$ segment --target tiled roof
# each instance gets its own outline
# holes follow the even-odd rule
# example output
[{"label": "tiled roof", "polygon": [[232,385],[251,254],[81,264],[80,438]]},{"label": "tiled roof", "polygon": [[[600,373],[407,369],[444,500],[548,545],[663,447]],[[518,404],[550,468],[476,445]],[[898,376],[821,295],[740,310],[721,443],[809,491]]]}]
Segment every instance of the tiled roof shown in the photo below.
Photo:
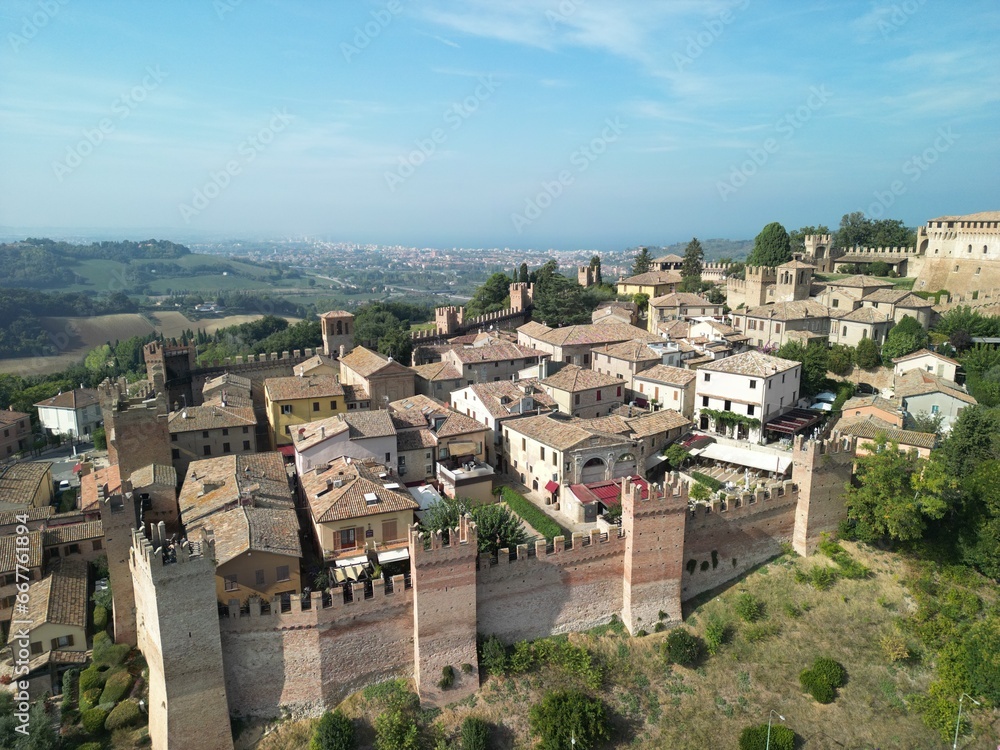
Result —
[{"label": "tiled roof", "polygon": [[606,344],[602,347],[595,347],[592,351],[614,358],[631,362],[654,361],[661,361],[661,354],[653,351],[645,341],[628,341],[612,345]]},{"label": "tiled roof", "polygon": [[816,266],[797,260],[792,260],[776,266],[777,268],[800,269],[810,269],[815,270]]},{"label": "tiled roof", "polygon": [[98,469],[88,474],[81,476],[81,510],[88,511],[98,509],[99,501],[99,487],[107,486],[106,496],[111,496],[121,492],[121,484],[120,469],[116,463],[105,468]]},{"label": "tiled roof", "polygon": [[923,348],[904,356],[892,359],[892,363],[899,363],[926,356],[930,356],[957,366],[961,366],[959,362],[953,359],[938,353]]},{"label": "tiled roof", "polygon": [[532,322],[518,328],[519,333],[552,345],[561,346],[614,343],[633,340],[661,341],[659,337],[645,330],[628,324],[611,322],[577,325],[554,329]]},{"label": "tiled roof", "polygon": [[909,308],[922,308],[933,307],[933,303],[918,296],[907,290],[889,289],[878,289],[862,297],[862,302],[890,303],[898,307]]},{"label": "tiled roof", "polygon": [[[302,477],[302,484],[312,516],[317,523],[322,523],[402,511],[419,509],[419,505],[404,487],[398,484],[394,477],[380,478],[378,474],[386,472],[385,467],[377,464],[363,464],[341,458],[334,461],[328,466],[309,471]],[[369,502],[373,494],[375,501]],[[339,482],[341,487],[334,486]]]},{"label": "tiled roof", "polygon": [[391,364],[388,358],[372,350],[359,346],[354,349],[340,360],[342,368],[346,366],[362,378],[367,378]]},{"label": "tiled roof", "polygon": [[34,406],[42,408],[62,408],[78,410],[90,406],[98,404],[99,402],[97,391],[92,389],[75,389],[73,390],[60,393],[48,399],[35,403]]},{"label": "tiled roof", "polygon": [[265,391],[272,402],[314,398],[335,398],[344,396],[344,390],[335,375],[315,374],[309,374],[301,377],[296,376],[273,378],[267,378],[264,382]]},{"label": "tiled roof", "polygon": [[177,483],[177,474],[176,470],[173,466],[157,464],[150,464],[132,472],[129,479],[134,489],[158,485],[175,487]]},{"label": "tiled roof", "polygon": [[621,437],[600,431],[586,429],[587,420],[554,417],[547,415],[528,417],[507,422],[504,425],[512,432],[520,434],[558,450],[567,450],[586,442],[596,445],[622,445],[624,441]]},{"label": "tiled roof", "polygon": [[660,364],[654,366],[635,375],[633,379],[638,379],[683,387],[696,378],[696,372],[689,370]]},{"label": "tiled roof", "polygon": [[656,258],[651,262],[656,263],[676,263],[683,262],[684,258],[678,255],[674,254],[667,254],[667,255]]},{"label": "tiled roof", "polygon": [[977,400],[964,391],[955,383],[919,369],[912,369],[897,377],[895,383],[895,396],[900,399],[933,393],[941,393],[962,401],[968,404],[976,404]]},{"label": "tiled roof", "polygon": [[844,418],[838,421],[836,428],[840,433],[867,439],[876,439],[881,433],[890,442],[894,442],[901,445],[930,449],[934,448],[937,439],[935,433],[926,433],[901,429],[890,423],[875,416],[868,415],[863,417]]},{"label": "tiled roof", "polygon": [[835,280],[829,280],[824,282],[827,286],[836,287],[867,288],[889,288],[894,286],[892,282],[868,276],[858,274]]},{"label": "tiled roof", "polygon": [[443,423],[438,425],[434,431],[438,438],[478,432],[486,429],[484,425],[465,415],[458,413],[445,404],[432,398],[418,394],[389,404],[389,410],[398,430],[404,430],[408,427],[427,427],[433,429],[432,425],[437,421],[434,417],[444,417]]},{"label": "tiled roof", "polygon": [[539,350],[509,342],[499,342],[488,345],[456,348],[444,356],[456,359],[463,364],[471,364],[483,362],[501,362],[525,358],[534,358],[548,356],[548,353]]},{"label": "tiled roof", "polygon": [[749,308],[743,313],[746,317],[772,319],[782,321],[812,318],[828,318],[830,314],[829,308],[821,303],[811,300],[797,300],[799,301],[780,302]]},{"label": "tiled roof", "polygon": [[664,409],[650,413],[646,413],[636,417],[625,419],[635,437],[639,438],[656,435],[692,425],[692,422],[676,411],[671,409]]},{"label": "tiled roof", "polygon": [[927,222],[952,221],[967,222],[971,221],[990,222],[995,222],[1000,221],[1000,211],[986,211],[965,215],[952,215],[937,217]]},{"label": "tiled roof", "polygon": [[318,352],[317,354],[295,366],[294,371],[296,375],[300,372],[307,374],[321,367],[331,367],[339,372],[339,364],[337,360]]},{"label": "tiled roof", "polygon": [[20,412],[7,409],[0,409],[0,426],[7,426],[12,425],[23,419],[28,419],[30,415]]},{"label": "tiled roof", "polygon": [[566,365],[557,373],[539,382],[544,387],[548,387],[572,393],[596,389],[609,386],[621,385],[622,381],[615,377],[589,369],[585,369],[575,365]]},{"label": "tiled roof", "polygon": [[757,351],[750,351],[735,355],[704,365],[700,369],[704,371],[708,371],[765,377],[801,366],[799,362],[764,354]]},{"label": "tiled roof", "polygon": [[889,320],[888,316],[873,307],[860,307],[839,317],[839,320],[869,324],[885,323]]},{"label": "tiled roof", "polygon": [[101,520],[87,522],[57,525],[48,527],[44,531],[43,543],[45,547],[93,539],[104,538],[103,525]]},{"label": "tiled roof", "polygon": [[538,385],[537,379],[528,379],[517,381],[505,380],[471,385],[466,387],[477,396],[492,417],[505,417],[518,412],[511,410],[518,408],[521,399],[527,397],[533,400],[533,408],[540,406],[549,410],[557,408],[556,402],[543,390]]},{"label": "tiled roof", "polygon": [[26,516],[28,522],[44,520],[49,518],[55,514],[55,509],[50,505],[36,507],[26,507],[22,509],[10,510],[0,510],[0,526],[13,525],[19,523],[18,516]]},{"label": "tiled roof", "polygon": [[459,380],[463,377],[461,372],[449,361],[440,361],[433,363],[411,367],[418,377],[432,382],[436,381]]},{"label": "tiled roof", "polygon": [[224,456],[196,461],[190,463],[178,500],[182,521],[187,526],[238,503],[242,498],[251,499],[254,507],[285,509],[295,508],[282,456],[277,452]]},{"label": "tiled roof", "polygon": [[887,399],[878,394],[854,396],[844,403],[843,408],[844,413],[852,409],[866,408],[869,407],[878,408],[888,412],[896,412],[900,407],[899,401],[895,399]]},{"label": "tiled roof", "polygon": [[302,556],[297,515],[294,510],[240,506],[227,511],[213,514],[194,526],[210,530],[214,538],[214,551],[217,564],[221,565],[246,552],[262,552],[298,558]]},{"label": "tiled roof", "polygon": [[[17,543],[17,536],[13,534],[0,536],[0,574],[15,573],[18,560],[18,554],[23,550]],[[37,530],[28,532],[28,551],[29,555],[27,565],[22,562],[22,567],[34,568],[41,567],[43,560],[43,531]]]},{"label": "tiled roof", "polygon": [[319,315],[318,318],[345,318],[343,317],[354,318],[353,314],[347,311],[341,310],[331,310]]},{"label": "tiled roof", "polygon": [[180,433],[257,425],[254,410],[249,400],[235,396],[228,396],[224,406],[220,395],[199,406],[190,406],[170,413],[167,418],[169,432]]},{"label": "tiled roof", "polygon": [[397,451],[401,452],[436,447],[437,443],[432,432],[426,428],[420,428],[418,429],[410,429],[397,433]]},{"label": "tiled roof", "polygon": [[676,320],[659,323],[656,328],[670,339],[674,340],[687,337],[689,333],[691,325],[689,321]]},{"label": "tiled roof", "polygon": [[675,283],[673,284],[679,284],[683,280],[680,274],[675,271],[652,271],[626,278],[618,282],[618,284],[650,286]]},{"label": "tiled roof", "polygon": [[317,444],[349,432],[350,428],[343,418],[344,414],[338,414],[333,416],[298,425],[291,433],[296,452],[300,452],[308,449]]},{"label": "tiled roof", "polygon": [[226,372],[216,377],[207,380],[202,388],[203,392],[219,387],[225,386],[229,386],[237,388],[241,390],[250,391],[252,386],[250,379],[233,373]]},{"label": "tiled roof", "polygon": [[63,558],[48,576],[31,584],[28,592],[29,602],[28,619],[32,621],[32,630],[46,623],[70,626],[85,629],[87,621],[87,562],[71,558]]},{"label": "tiled roof", "polygon": [[0,500],[9,503],[14,503],[27,505],[31,503],[43,482],[50,481],[52,464],[48,462],[35,462],[21,461],[0,469]]}]

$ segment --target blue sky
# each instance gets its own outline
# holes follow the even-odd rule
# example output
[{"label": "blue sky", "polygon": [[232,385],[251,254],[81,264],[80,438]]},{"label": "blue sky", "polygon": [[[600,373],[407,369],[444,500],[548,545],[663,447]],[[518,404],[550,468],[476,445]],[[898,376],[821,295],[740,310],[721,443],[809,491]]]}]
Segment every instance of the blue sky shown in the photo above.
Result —
[{"label": "blue sky", "polygon": [[916,225],[938,215],[1000,209],[1000,8],[994,0],[969,0],[955,13],[939,1],[821,2],[594,0],[398,0],[367,2],[178,1],[153,3],[53,0],[7,1],[0,10],[0,227],[94,229],[119,237],[155,230],[158,236],[322,236],[333,240],[446,247],[620,248],[703,237],[749,238],[774,219],[791,228],[824,222],[834,228],[842,214],[856,210]]}]

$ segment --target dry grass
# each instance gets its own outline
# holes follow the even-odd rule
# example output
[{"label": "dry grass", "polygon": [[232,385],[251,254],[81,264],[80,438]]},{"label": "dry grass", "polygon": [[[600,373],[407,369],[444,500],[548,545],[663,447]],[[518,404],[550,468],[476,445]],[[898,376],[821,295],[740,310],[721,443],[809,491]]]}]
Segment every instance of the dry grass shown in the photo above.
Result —
[{"label": "dry grass", "polygon": [[[873,571],[868,580],[839,580],[826,592],[795,581],[794,570],[832,565],[826,557],[783,557],[761,567],[720,594],[693,602],[685,625],[702,637],[710,615],[720,617],[732,626],[731,637],[716,656],[708,657],[695,669],[666,666],[657,650],[666,632],[635,639],[612,632],[571,635],[571,641],[591,648],[605,667],[606,678],[600,692],[613,714],[615,747],[676,749],[736,748],[740,731],[748,724],[766,721],[770,709],[780,710],[808,750],[841,748],[926,749],[943,747],[938,735],[905,709],[903,696],[926,689],[932,672],[919,664],[888,664],[879,645],[881,635],[892,629],[894,620],[912,610],[912,602],[901,583],[906,566],[898,557],[844,543],[849,553]],[[475,714],[496,726],[495,747],[501,750],[529,749],[528,708],[547,690],[565,686],[573,680],[559,670],[550,667],[518,678],[489,678],[474,698],[444,709],[434,720],[445,737],[455,738],[466,715]],[[829,656],[843,663],[849,676],[833,704],[819,705],[800,689],[798,675],[818,656]],[[738,620],[733,602],[743,591],[752,593],[766,604],[766,618],[753,626]],[[365,727],[360,746],[372,744],[371,724],[375,712],[358,693],[341,706]],[[291,747],[269,737],[258,746],[265,750]],[[788,604],[798,608],[798,615],[788,612]]]},{"label": "dry grass", "polygon": [[[260,314],[232,315],[220,318],[209,318],[198,320],[191,320],[179,311],[164,311],[150,314],[150,318],[155,321],[157,331],[167,338],[178,338],[187,330],[196,331],[203,328],[209,335],[221,328],[254,321],[264,317]],[[299,322],[299,318],[282,316],[291,323]]]}]

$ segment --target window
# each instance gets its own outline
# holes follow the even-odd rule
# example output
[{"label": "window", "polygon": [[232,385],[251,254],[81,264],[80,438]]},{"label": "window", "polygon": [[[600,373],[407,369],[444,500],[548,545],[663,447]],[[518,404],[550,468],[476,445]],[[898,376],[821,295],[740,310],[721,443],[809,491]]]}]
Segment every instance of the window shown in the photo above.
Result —
[{"label": "window", "polygon": [[785,375],[783,372],[782,377],[782,381],[780,382],[784,383],[785,381]]},{"label": "window", "polygon": [[171,450],[171,452],[172,460],[176,460],[180,458],[180,454],[179,449],[176,449],[176,448]]},{"label": "window", "polygon": [[243,451],[247,451],[251,450],[250,440],[246,440],[244,441],[243,442]]},{"label": "window", "polygon": [[842,335],[846,337],[848,332],[847,326],[843,326]]},{"label": "window", "polygon": [[67,546],[66,555],[73,554],[80,554],[80,549],[78,544],[71,544]]},{"label": "window", "polygon": [[406,465],[406,460],[405,456],[401,455],[398,458],[398,466],[403,469]]},{"label": "window", "polygon": [[249,428],[245,426],[242,429],[243,434],[248,434],[249,432]]},{"label": "window", "polygon": [[40,641],[38,642],[31,642],[30,649],[32,654],[38,654],[42,653],[42,645]]},{"label": "window", "polygon": [[202,437],[203,439],[207,439],[209,436],[209,432],[207,431],[202,431]]},{"label": "window", "polygon": [[355,532],[357,531],[353,528],[341,530],[340,533],[340,546],[342,549],[347,548],[354,548],[356,544]]},{"label": "window", "polygon": [[276,571],[276,577],[277,581],[286,581],[290,580],[289,566],[285,565],[286,566],[277,566]]},{"label": "window", "polygon": [[707,372],[705,373],[704,374],[704,382],[709,382],[710,380],[711,374]]},{"label": "window", "polygon": [[211,447],[210,445],[207,445],[203,446],[203,455],[207,456],[211,456],[212,454]]},{"label": "window", "polygon": [[313,402],[312,405],[312,410],[313,412],[317,412],[320,410],[320,406],[319,402]]},{"label": "window", "polygon": [[775,326],[775,333],[780,333],[781,331],[781,325],[780,323],[776,323]]},{"label": "window", "polygon": [[348,406],[348,410],[354,410],[357,408],[357,404],[352,402],[347,404],[347,408]]},{"label": "window", "polygon": [[103,547],[102,540],[97,539],[92,541],[92,549],[95,551],[100,551]]},{"label": "window", "polygon": [[709,405],[709,397],[707,396],[703,396],[702,399],[702,407],[708,407]]},{"label": "window", "polygon": [[255,571],[255,584],[259,586],[263,586],[266,582],[265,577],[265,571],[261,569]]},{"label": "window", "polygon": [[337,406],[337,401],[335,400],[331,400],[330,403],[330,409],[335,411],[338,407]]},{"label": "window", "polygon": [[545,449],[543,446],[539,448],[539,459],[543,461],[545,460]]},{"label": "window", "polygon": [[931,409],[931,413],[934,414],[938,414],[939,412],[939,406],[935,404],[936,405],[932,405]]},{"label": "window", "polygon": [[725,400],[724,403],[724,410],[727,411],[731,411],[732,403],[730,400]]},{"label": "window", "polygon": [[747,407],[748,411],[747,412],[748,416],[753,416],[755,411],[755,406],[751,404]]},{"label": "window", "polygon": [[224,576],[224,587],[225,591],[233,591],[238,590],[237,576],[238,575],[234,574]]},{"label": "window", "polygon": [[622,390],[621,386],[618,386],[617,389],[616,395],[619,399],[620,398],[622,394]]},{"label": "window", "polygon": [[579,406],[580,402],[580,394],[575,394],[574,397],[574,404]]},{"label": "window", "polygon": [[585,364],[585,365],[590,363],[590,356],[589,354],[585,354],[584,356],[583,354],[583,364]]},{"label": "window", "polygon": [[526,439],[524,438],[522,438],[522,451],[526,451]]},{"label": "window", "polygon": [[551,456],[551,462],[553,466],[558,466],[558,453],[554,451],[553,452]]},{"label": "window", "polygon": [[750,389],[756,389],[757,387],[757,381],[755,380],[751,380],[750,379],[749,384]]},{"label": "window", "polygon": [[229,432],[228,428],[223,428],[222,431],[222,435],[224,436],[228,436]]},{"label": "window", "polygon": [[231,451],[230,443],[226,441],[223,445],[223,452],[226,453],[230,453]]},{"label": "window", "polygon": [[839,299],[835,298],[832,301],[832,307],[834,308],[838,308],[839,306]]},{"label": "window", "polygon": [[293,413],[291,404],[282,404],[281,407],[281,414],[286,415],[290,415]]},{"label": "window", "polygon": [[602,399],[602,392],[599,388],[596,392],[596,401],[600,402]]},{"label": "window", "polygon": [[178,436],[176,433],[172,433],[174,434],[171,434],[171,442],[177,442],[178,440]]}]

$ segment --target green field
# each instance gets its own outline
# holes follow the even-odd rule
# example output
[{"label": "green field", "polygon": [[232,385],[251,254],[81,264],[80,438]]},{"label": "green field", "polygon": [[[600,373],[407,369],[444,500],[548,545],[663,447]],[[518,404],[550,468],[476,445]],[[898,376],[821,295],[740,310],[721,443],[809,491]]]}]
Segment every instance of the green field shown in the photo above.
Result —
[{"label": "green field", "polygon": [[[915,277],[903,277],[899,278],[879,277],[873,277],[880,281],[884,281],[892,283],[895,288],[908,290],[913,288],[916,279]],[[852,276],[857,274],[832,273],[834,274],[814,274],[814,278],[818,281],[834,281]]]}]

